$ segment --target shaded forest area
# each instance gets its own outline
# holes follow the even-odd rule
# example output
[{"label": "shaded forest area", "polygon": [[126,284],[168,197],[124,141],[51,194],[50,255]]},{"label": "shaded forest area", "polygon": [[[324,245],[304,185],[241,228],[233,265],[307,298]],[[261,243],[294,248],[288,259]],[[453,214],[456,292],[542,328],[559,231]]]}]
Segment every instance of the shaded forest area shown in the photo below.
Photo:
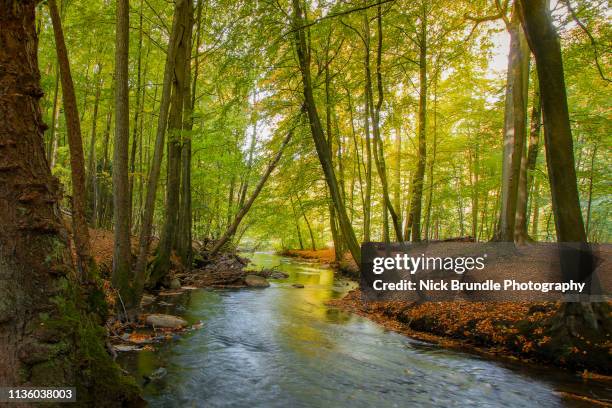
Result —
[{"label": "shaded forest area", "polygon": [[[119,299],[113,312],[125,321],[136,321],[144,291],[167,285],[173,269],[198,267],[232,248],[312,250],[332,247],[337,262],[347,254],[359,264],[361,242],[420,241],[461,237],[479,241],[609,242],[610,236],[610,13],[607,2],[592,0],[443,1],[439,0],[325,1],[128,0],[82,2],[77,0],[5,1],[0,1],[0,180],[1,270],[3,280],[14,282],[18,290],[1,289],[0,322],[19,335],[1,335],[0,344],[13,355],[0,358],[2,383],[75,384],[92,400],[113,398],[139,404],[138,390],[107,356],[101,324],[109,314],[99,279],[109,280]],[[552,317],[558,337],[609,336],[608,304],[566,304]],[[109,271],[99,269],[90,235],[95,230],[113,230],[113,262]],[[78,365],[84,365],[90,374],[78,378]],[[19,352],[26,345],[34,354]]]}]

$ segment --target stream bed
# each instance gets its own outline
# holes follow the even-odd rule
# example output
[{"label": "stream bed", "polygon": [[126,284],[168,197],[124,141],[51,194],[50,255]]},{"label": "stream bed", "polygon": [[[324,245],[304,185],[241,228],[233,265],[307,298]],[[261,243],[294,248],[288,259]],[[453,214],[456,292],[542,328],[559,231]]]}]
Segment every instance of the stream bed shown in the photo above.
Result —
[{"label": "stream bed", "polygon": [[[562,398],[557,392],[568,392],[606,399],[612,398],[610,385],[584,381],[570,373],[550,368],[534,368],[488,360],[474,355],[445,349],[415,340],[387,330],[364,318],[325,306],[327,301],[342,296],[356,284],[334,276],[330,268],[268,253],[246,254],[251,259],[253,268],[275,268],[291,275],[286,280],[271,280],[271,287],[264,289],[214,290],[195,290],[163,301],[172,302],[172,306],[154,306],[157,312],[180,315],[191,323],[202,321],[202,329],[178,336],[169,342],[155,346],[155,351],[121,352],[117,361],[143,385],[144,395],[151,407],[471,407],[587,407],[591,404]],[[144,379],[162,367],[165,376],[148,381]],[[304,288],[294,288],[293,283],[302,283]]]}]

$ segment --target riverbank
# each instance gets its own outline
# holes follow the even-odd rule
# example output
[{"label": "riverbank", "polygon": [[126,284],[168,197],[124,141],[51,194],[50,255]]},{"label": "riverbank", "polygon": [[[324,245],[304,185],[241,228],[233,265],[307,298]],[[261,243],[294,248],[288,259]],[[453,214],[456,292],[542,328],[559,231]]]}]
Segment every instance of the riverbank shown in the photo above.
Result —
[{"label": "riverbank", "polygon": [[[390,329],[414,338],[451,348],[471,351],[494,358],[532,363],[551,365],[579,372],[585,377],[612,382],[611,352],[612,340],[609,333],[597,336],[583,335],[564,343],[555,340],[552,328],[560,304],[551,302],[487,302],[429,302],[420,304],[403,302],[363,302],[360,290],[356,289],[343,298],[329,302],[331,306],[366,317]],[[358,277],[358,268],[347,255],[338,263],[332,248],[314,251],[292,250],[284,251],[283,255],[302,258],[331,265],[340,272],[354,279]]]},{"label": "riverbank", "polygon": [[339,271],[344,275],[352,279],[357,280],[359,279],[359,268],[358,266],[348,252],[344,254],[340,260],[336,259],[335,249],[331,248],[322,248],[324,249],[310,250],[306,250],[288,249],[281,252],[280,255],[319,263],[324,265],[328,265]]}]

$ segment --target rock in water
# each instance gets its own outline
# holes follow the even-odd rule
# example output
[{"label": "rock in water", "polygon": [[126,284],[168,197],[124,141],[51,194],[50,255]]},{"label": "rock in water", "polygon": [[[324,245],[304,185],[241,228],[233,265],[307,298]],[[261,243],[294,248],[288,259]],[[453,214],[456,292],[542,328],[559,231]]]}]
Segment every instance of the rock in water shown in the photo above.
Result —
[{"label": "rock in water", "polygon": [[181,283],[179,279],[177,278],[173,278],[175,279],[172,279],[169,285],[169,288],[173,290],[180,289],[181,287]]},{"label": "rock in water", "polygon": [[146,323],[151,326],[166,328],[181,328],[187,326],[188,322],[179,317],[170,315],[162,314],[151,314],[146,317]]},{"label": "rock in water", "polygon": [[275,279],[285,279],[289,277],[289,274],[282,272],[278,271],[274,271],[270,276],[270,278]]},{"label": "rock in water", "polygon": [[291,285],[293,286],[291,287],[298,288],[304,288],[304,285],[300,283],[295,283]]},{"label": "rock in water", "polygon": [[254,275],[246,275],[244,279],[247,286],[252,287],[259,287],[261,288],[270,286],[269,282],[264,278],[260,276]]},{"label": "rock in water", "polygon": [[147,294],[142,295],[141,304],[142,307],[147,306],[151,304],[155,301],[155,296]]}]

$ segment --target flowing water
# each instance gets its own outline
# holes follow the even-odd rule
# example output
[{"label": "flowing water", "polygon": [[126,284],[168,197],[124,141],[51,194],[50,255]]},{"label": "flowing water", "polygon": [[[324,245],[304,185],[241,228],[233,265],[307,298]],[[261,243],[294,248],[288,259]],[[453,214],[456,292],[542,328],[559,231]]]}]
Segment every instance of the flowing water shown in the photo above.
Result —
[{"label": "flowing water", "polygon": [[[173,299],[174,306],[156,306],[156,311],[183,315],[190,323],[202,321],[203,327],[157,347],[155,351],[120,353],[119,362],[140,380],[163,367],[166,375],[144,384],[145,397],[152,407],[467,407],[582,407],[590,404],[561,398],[558,390],[611,399],[612,391],[608,386],[591,382],[585,383],[568,373],[551,369],[535,369],[509,365],[426,344],[386,330],[367,319],[325,306],[328,300],[343,296],[354,284],[335,277],[331,269],[267,253],[249,254],[255,267],[275,267],[290,274],[289,279],[275,281],[266,289],[219,290],[197,290]],[[305,284],[302,289],[292,287],[293,282]]]}]

